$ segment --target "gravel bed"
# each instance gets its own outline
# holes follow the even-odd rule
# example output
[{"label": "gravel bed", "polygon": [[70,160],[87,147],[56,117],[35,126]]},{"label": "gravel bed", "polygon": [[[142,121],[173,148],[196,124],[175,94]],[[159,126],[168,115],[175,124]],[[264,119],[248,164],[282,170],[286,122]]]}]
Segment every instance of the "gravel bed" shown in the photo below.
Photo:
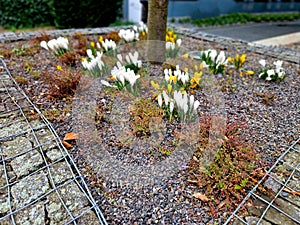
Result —
[{"label": "gravel bed", "polygon": [[[213,214],[209,205],[192,197],[193,193],[203,191],[194,186],[187,183],[188,175],[184,169],[154,185],[146,187],[121,185],[118,181],[106,180],[99,174],[93,174],[96,169],[90,165],[80,149],[74,149],[72,153],[81,171],[85,175],[91,191],[109,224],[222,224],[231,212],[218,210]],[[286,70],[286,78],[280,82],[267,82],[259,80],[257,76],[243,76],[235,75],[232,80],[227,79],[218,81],[222,89],[222,96],[224,100],[225,114],[229,121],[242,121],[247,122],[248,127],[246,131],[247,141],[251,141],[258,147],[258,151],[266,164],[271,165],[299,135],[300,127],[300,82],[299,65],[284,61],[283,66]],[[26,69],[25,62],[31,62],[34,70],[44,70],[49,69],[55,65],[54,60],[50,54],[42,50],[38,50],[34,55],[17,56],[13,55],[5,60],[14,76],[20,75],[26,78],[29,83],[20,85],[36,105],[42,109],[61,108],[70,103],[69,98],[54,102],[47,96],[47,86],[41,79],[33,79]],[[227,46],[223,44],[185,37],[183,37],[183,45],[188,51],[212,48],[225,51],[227,55],[232,55],[246,53],[247,57],[246,67],[255,71],[259,71],[260,66],[258,62],[264,56],[251,52],[237,52],[235,46]],[[69,114],[62,116],[60,121],[54,120],[53,123],[62,138],[66,132],[72,131],[72,121]],[[212,113],[212,103],[207,93],[200,91],[194,94],[202,101],[199,111],[200,117],[204,112]],[[4,49],[13,49],[29,42],[15,42],[11,43],[0,44],[0,52]],[[149,73],[157,73],[157,68],[150,69]],[[267,57],[266,59],[272,62],[277,59]],[[263,100],[267,95],[271,100]],[[127,154],[121,150],[119,154]],[[140,153],[137,157],[143,157]],[[117,150],[113,153],[118,154]]]}]

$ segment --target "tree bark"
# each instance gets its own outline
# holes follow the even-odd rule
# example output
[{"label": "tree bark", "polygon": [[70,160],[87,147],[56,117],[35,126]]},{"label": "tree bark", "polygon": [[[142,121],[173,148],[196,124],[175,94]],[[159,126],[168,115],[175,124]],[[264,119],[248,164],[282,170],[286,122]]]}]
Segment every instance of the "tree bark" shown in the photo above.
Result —
[{"label": "tree bark", "polygon": [[148,57],[148,61],[152,63],[157,63],[162,64],[165,60],[165,39],[167,26],[168,4],[168,0],[149,0],[148,5]]}]

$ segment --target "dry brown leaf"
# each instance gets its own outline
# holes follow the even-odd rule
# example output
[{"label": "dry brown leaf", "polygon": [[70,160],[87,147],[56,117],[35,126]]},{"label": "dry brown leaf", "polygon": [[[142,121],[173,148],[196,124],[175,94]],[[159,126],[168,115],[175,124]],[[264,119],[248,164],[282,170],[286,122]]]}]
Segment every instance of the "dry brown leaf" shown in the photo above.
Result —
[{"label": "dry brown leaf", "polygon": [[282,190],[290,194],[300,196],[300,192],[292,191],[288,190],[290,189],[285,188]]},{"label": "dry brown leaf", "polygon": [[187,182],[191,183],[195,183],[195,184],[199,182],[196,180],[187,180]]},{"label": "dry brown leaf", "polygon": [[204,202],[208,202],[209,200],[206,195],[202,194],[198,192],[196,192],[193,194],[193,197],[197,198],[198,199],[199,199]]},{"label": "dry brown leaf", "polygon": [[75,140],[79,138],[79,135],[73,132],[69,132],[71,133],[67,133],[64,138],[64,142],[65,141]]},{"label": "dry brown leaf", "polygon": [[65,148],[69,149],[73,148],[73,146],[67,142],[63,140],[62,143],[63,144]]}]

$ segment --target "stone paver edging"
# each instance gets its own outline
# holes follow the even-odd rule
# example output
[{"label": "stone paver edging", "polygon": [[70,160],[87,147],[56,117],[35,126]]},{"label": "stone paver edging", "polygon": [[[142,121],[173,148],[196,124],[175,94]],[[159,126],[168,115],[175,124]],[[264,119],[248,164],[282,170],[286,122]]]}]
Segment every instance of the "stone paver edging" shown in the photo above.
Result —
[{"label": "stone paver edging", "polygon": [[33,224],[37,225],[47,224],[51,225],[60,224],[107,224],[97,205],[93,199],[82,176],[75,165],[73,160],[61,143],[57,135],[51,125],[33,104],[15,82],[6,67],[4,62],[0,57],[0,225],[10,224],[25,225]]}]

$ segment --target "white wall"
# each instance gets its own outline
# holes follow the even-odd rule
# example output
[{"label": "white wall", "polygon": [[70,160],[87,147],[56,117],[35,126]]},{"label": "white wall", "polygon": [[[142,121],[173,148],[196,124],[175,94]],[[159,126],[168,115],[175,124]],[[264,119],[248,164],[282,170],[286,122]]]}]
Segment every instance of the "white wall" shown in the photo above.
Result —
[{"label": "white wall", "polygon": [[128,0],[128,20],[134,22],[140,22],[141,20],[141,5],[140,0]]}]

